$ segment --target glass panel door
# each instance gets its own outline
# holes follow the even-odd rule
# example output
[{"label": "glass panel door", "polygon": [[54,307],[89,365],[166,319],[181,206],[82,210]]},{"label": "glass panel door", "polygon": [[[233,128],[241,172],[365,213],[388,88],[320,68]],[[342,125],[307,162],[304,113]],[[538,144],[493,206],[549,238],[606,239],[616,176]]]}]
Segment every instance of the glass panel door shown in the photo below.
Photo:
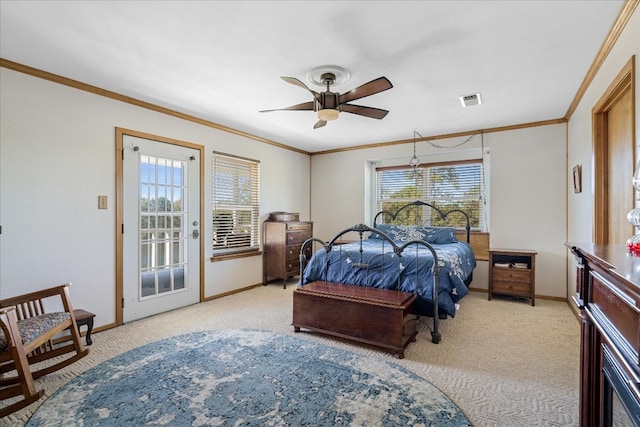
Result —
[{"label": "glass panel door", "polygon": [[196,149],[127,135],[123,140],[124,157],[123,164],[123,321],[130,321],[198,302],[200,296],[200,151]]}]

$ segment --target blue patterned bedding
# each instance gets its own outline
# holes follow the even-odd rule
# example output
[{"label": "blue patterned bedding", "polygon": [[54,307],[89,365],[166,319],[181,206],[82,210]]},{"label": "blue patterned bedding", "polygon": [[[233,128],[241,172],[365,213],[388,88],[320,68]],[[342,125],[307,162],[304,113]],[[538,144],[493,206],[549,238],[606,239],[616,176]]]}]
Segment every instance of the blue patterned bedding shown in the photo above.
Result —
[{"label": "blue patterned bedding", "polygon": [[[377,239],[365,239],[357,242],[333,246],[327,254],[324,248],[317,251],[311,258],[305,268],[301,280],[301,285],[316,281],[323,281],[404,291],[413,293],[417,287],[418,301],[417,308],[420,315],[433,316],[433,255],[424,245],[412,244],[399,256],[394,253],[392,245],[388,241]],[[438,298],[439,312],[454,317],[456,312],[456,304],[469,292],[464,282],[472,273],[476,265],[475,257],[469,243],[457,242],[432,245],[437,252],[439,263],[439,289]],[[362,244],[362,256],[360,250]]]}]

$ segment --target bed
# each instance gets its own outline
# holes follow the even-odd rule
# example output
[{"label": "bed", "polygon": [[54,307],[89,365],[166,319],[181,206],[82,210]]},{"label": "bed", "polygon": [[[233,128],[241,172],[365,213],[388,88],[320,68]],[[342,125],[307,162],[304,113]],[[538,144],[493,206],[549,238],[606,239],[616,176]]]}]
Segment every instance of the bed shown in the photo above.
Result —
[{"label": "bed", "polygon": [[[401,207],[394,212],[381,211],[375,216],[373,227],[359,224],[342,231],[327,242],[312,237],[303,244],[300,254],[301,273],[297,291],[303,291],[309,284],[327,283],[355,286],[396,292],[404,296],[411,293],[417,297],[406,310],[417,317],[426,316],[433,317],[432,341],[437,344],[441,338],[438,328],[438,321],[447,317],[455,317],[460,299],[467,295],[476,261],[469,242],[470,234],[469,216],[458,208],[445,213],[436,206],[420,201],[416,201]],[[450,215],[462,216],[466,233],[466,241],[457,241],[454,227],[435,227],[425,226],[421,223],[407,226],[394,224],[400,217],[413,218],[433,218],[432,214],[446,221]],[[321,318],[296,322],[296,296],[294,291],[294,327],[310,327],[309,323],[320,322]],[[308,261],[304,251],[308,245],[319,247]],[[353,292],[347,288],[333,287],[342,293]],[[407,213],[413,208],[421,211],[420,215]],[[401,344],[404,349],[408,343],[403,339]],[[298,312],[298,317],[310,317]],[[321,331],[328,332],[326,324]],[[401,329],[405,335],[406,324]],[[359,324],[357,328],[365,328]]]}]

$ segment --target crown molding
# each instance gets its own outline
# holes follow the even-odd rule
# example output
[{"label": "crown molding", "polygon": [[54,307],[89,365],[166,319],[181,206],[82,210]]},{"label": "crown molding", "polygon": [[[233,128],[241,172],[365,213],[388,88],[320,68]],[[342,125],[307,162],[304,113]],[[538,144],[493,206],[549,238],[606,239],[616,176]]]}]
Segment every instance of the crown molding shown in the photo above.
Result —
[{"label": "crown molding", "polygon": [[640,2],[640,0],[626,0],[623,5],[617,17],[594,60],[585,77],[566,113],[565,118],[569,120],[595,77],[597,73],[617,41],[620,35]]}]

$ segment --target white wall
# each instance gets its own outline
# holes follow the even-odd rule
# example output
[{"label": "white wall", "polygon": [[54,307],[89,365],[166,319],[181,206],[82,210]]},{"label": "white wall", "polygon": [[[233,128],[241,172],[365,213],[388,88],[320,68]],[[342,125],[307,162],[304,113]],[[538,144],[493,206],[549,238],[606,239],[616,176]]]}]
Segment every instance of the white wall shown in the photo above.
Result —
[{"label": "white wall", "polygon": [[[566,126],[562,124],[552,125],[486,134],[484,138],[484,146],[490,148],[490,211],[491,217],[490,232],[491,246],[496,248],[529,249],[538,251],[536,277],[536,295],[566,298],[566,253],[564,249],[566,212],[565,208],[566,190]],[[367,166],[369,162],[394,159],[400,164],[407,164],[412,154],[412,144],[398,145],[340,152],[312,156],[311,180],[312,184],[311,215],[314,222],[314,234],[325,241],[343,229],[362,222],[371,225],[371,220],[366,214],[366,197],[368,193]],[[469,156],[469,152],[477,151],[476,158],[480,157],[481,139],[479,135],[462,146],[452,149],[435,148],[425,141],[417,144],[417,155],[423,162],[459,151],[461,155]],[[487,289],[487,262],[481,262],[474,276],[473,288]],[[439,146],[450,147],[464,141],[466,136],[452,139],[435,141]]]},{"label": "white wall", "polygon": [[[567,202],[568,216],[567,239],[571,242],[593,242],[594,205],[593,150],[592,123],[592,109],[631,57],[636,54],[635,63],[636,70],[635,81],[635,132],[636,143],[640,145],[640,109],[638,105],[640,98],[640,8],[636,8],[625,28],[585,93],[568,123],[567,161],[568,165],[567,169],[569,186]],[[573,194],[571,177],[572,169],[575,164],[582,164],[582,181],[583,189],[582,193]],[[569,253],[568,283],[568,294],[572,296],[575,292],[575,278],[576,266],[575,261]],[[640,156],[640,149],[636,148],[636,157]]]},{"label": "white wall", "polygon": [[[262,283],[262,257],[252,257],[213,263],[209,261],[211,254],[211,152],[215,150],[261,160],[261,219],[265,219],[270,211],[299,212],[302,220],[310,217],[309,198],[310,156],[162,114],[6,69],[0,68],[0,226],[0,297],[8,297],[65,282],[74,282],[71,291],[73,304],[96,313],[96,325],[105,325],[115,321],[115,182],[115,127],[121,127],[205,146],[204,223],[205,296],[211,296]],[[98,210],[97,195],[108,195],[108,210]]]},{"label": "white wall", "polygon": [[[74,282],[71,293],[75,305],[96,312],[98,326],[115,321],[115,127],[122,127],[204,145],[208,157],[205,161],[205,239],[211,241],[209,198],[211,150],[217,150],[261,160],[261,205],[263,220],[270,211],[299,211],[302,219],[313,219],[317,237],[326,239],[342,229],[360,222],[367,222],[365,193],[369,187],[367,165],[374,160],[409,157],[413,154],[410,144],[311,156],[290,151],[5,69],[0,67],[0,235],[0,298],[68,281]],[[630,56],[640,54],[640,13],[637,9],[567,125],[544,126],[485,135],[485,146],[491,147],[491,245],[497,247],[533,249],[538,250],[537,295],[561,297],[574,293],[575,267],[571,257],[566,269],[567,255],[563,245],[565,241],[590,241],[593,219],[591,109]],[[205,245],[205,282],[207,297],[261,282],[261,259],[257,257],[209,263],[210,249]],[[570,175],[573,164],[583,164],[583,193],[572,194]],[[486,289],[486,265],[479,265],[473,286]],[[424,142],[418,144],[418,156],[424,160],[437,151]],[[109,209],[97,210],[97,195],[109,196]],[[640,66],[636,67],[636,100],[640,99]],[[640,143],[640,109],[636,108],[636,140]],[[479,137],[459,149],[479,148]],[[445,147],[461,140],[437,141]]]}]

